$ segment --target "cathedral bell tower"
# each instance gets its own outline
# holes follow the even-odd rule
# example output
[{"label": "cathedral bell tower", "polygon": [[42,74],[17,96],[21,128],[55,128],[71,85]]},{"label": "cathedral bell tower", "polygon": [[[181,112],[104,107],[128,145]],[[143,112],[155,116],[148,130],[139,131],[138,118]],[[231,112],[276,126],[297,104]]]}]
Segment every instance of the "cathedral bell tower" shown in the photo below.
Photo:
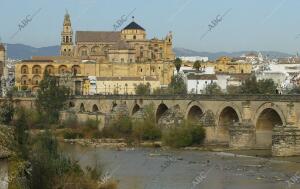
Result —
[{"label": "cathedral bell tower", "polygon": [[63,27],[63,31],[61,33],[61,48],[60,52],[61,56],[73,56],[73,31],[71,25],[70,15],[69,15],[67,11],[64,17]]}]

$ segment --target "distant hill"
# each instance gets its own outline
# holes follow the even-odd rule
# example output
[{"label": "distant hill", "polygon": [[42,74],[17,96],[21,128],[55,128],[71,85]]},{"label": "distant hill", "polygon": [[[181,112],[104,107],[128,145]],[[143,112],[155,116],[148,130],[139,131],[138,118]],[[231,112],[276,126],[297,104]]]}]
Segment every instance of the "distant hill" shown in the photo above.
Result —
[{"label": "distant hill", "polygon": [[[173,49],[177,57],[178,56],[202,56],[207,57],[211,60],[214,60],[221,56],[238,57],[244,54],[246,54],[252,52],[258,52],[256,51],[246,51],[228,52],[213,52],[215,53],[209,52],[200,52],[188,49],[182,48],[175,48]],[[271,58],[280,58],[293,56],[293,55],[285,53],[274,51],[259,51],[265,56],[267,56]]]},{"label": "distant hill", "polygon": [[8,57],[12,59],[30,59],[32,55],[33,56],[54,56],[59,55],[60,50],[60,46],[51,46],[47,47],[37,48],[31,46],[20,44],[7,44],[7,49]]},{"label": "distant hill", "polygon": [[[60,50],[60,46],[56,45],[57,46],[52,46],[37,48],[30,46],[22,44],[7,44],[8,52],[8,57],[14,59],[29,59],[33,56],[55,56],[59,55]],[[214,60],[221,56],[225,56],[236,57],[240,56],[246,53],[252,52],[254,51],[249,51],[227,52],[200,52],[188,49],[182,48],[174,48],[174,52],[176,53],[176,56],[202,56],[207,57],[211,60]],[[271,58],[279,58],[293,56],[290,54],[273,51],[261,51],[262,54],[266,56],[267,55]]]}]

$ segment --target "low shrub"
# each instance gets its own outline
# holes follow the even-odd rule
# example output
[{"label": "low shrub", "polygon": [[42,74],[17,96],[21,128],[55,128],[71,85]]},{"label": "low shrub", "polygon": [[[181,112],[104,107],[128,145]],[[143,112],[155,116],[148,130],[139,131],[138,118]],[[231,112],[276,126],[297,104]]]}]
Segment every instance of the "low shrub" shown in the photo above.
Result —
[{"label": "low shrub", "polygon": [[139,122],[135,122],[133,129],[132,136],[134,139],[141,140],[158,140],[160,139],[162,134],[161,129],[156,126],[155,123],[148,122],[144,121],[137,121]]},{"label": "low shrub", "polygon": [[84,135],[82,133],[74,131],[66,131],[63,135],[64,139],[80,139],[84,137]]},{"label": "low shrub", "polygon": [[142,140],[157,140],[161,139],[162,134],[161,130],[156,124],[155,113],[153,104],[151,104],[145,107],[144,108],[144,119],[141,121],[136,121],[134,124],[133,130],[133,134],[132,134],[135,139]]},{"label": "low shrub", "polygon": [[126,116],[122,117],[120,117],[120,118],[113,121],[108,127],[104,127],[104,128],[102,131],[102,136],[108,138],[119,138],[123,137],[127,138],[131,137],[132,131],[133,123],[130,117]]},{"label": "low shrub", "polygon": [[180,147],[184,147],[192,145],[192,136],[188,129],[186,128],[175,128],[166,132],[166,133],[163,138],[164,143],[172,147],[178,148]]},{"label": "low shrub", "polygon": [[93,140],[94,139],[97,139],[102,138],[103,135],[101,131],[95,131],[92,135]]},{"label": "low shrub", "polygon": [[68,116],[66,120],[62,121],[61,126],[61,127],[66,128],[78,128],[79,124],[77,118],[78,117],[74,114],[72,114]]},{"label": "low shrub", "polygon": [[81,125],[83,125],[88,128],[94,129],[98,129],[98,126],[100,122],[99,120],[89,119],[88,119]]},{"label": "low shrub", "polygon": [[176,128],[172,128],[166,131],[163,135],[163,142],[168,145],[176,148],[185,147],[189,146],[202,144],[206,136],[204,128],[201,126],[189,123],[185,121],[177,127]]}]

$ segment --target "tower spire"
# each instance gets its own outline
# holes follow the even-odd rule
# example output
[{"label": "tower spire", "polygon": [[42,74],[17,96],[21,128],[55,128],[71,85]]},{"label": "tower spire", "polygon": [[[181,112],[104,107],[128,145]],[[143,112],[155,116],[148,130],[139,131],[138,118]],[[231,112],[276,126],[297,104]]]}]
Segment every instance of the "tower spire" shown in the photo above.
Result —
[{"label": "tower spire", "polygon": [[70,16],[67,9],[66,8],[66,12],[64,18],[63,27],[63,31],[61,33],[61,56],[73,56],[73,31],[72,29]]}]

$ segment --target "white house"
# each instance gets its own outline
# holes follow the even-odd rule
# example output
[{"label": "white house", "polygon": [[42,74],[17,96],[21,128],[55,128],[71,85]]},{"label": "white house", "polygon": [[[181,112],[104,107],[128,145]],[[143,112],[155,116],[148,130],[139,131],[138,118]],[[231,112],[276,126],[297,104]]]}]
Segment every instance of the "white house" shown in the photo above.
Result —
[{"label": "white house", "polygon": [[177,57],[179,58],[183,61],[187,61],[194,62],[198,60],[200,61],[207,62],[209,60],[208,57],[194,56],[179,56],[181,57]]},{"label": "white house", "polygon": [[207,86],[208,85],[215,82],[215,83],[217,82],[217,78],[215,74],[200,74],[202,75],[188,74],[186,78],[187,90],[189,94],[201,94],[205,93],[205,90]]}]

